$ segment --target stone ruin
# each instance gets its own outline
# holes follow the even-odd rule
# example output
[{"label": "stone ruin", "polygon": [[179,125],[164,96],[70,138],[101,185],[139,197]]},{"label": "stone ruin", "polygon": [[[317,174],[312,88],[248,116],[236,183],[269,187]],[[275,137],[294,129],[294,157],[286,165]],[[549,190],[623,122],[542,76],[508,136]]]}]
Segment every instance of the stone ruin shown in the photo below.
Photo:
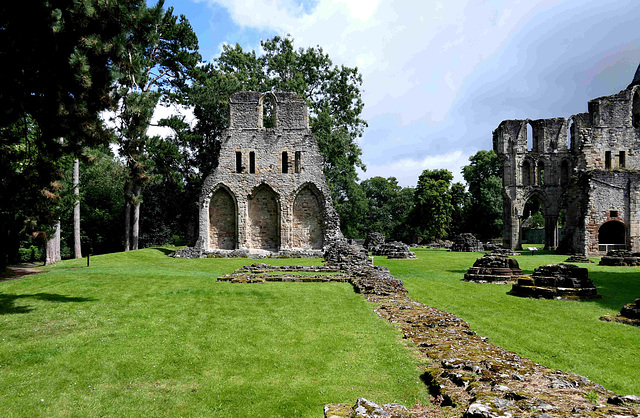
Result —
[{"label": "stone ruin", "polygon": [[416,258],[416,254],[411,251],[408,245],[401,242],[393,241],[389,242],[386,242],[383,244],[376,247],[371,251],[374,256],[386,256],[390,259],[412,259]]},{"label": "stone ruin", "polygon": [[578,263],[593,263],[593,261],[592,261],[584,255],[580,254],[573,254],[565,260],[565,262]]},{"label": "stone ruin", "polygon": [[323,159],[316,140],[309,127],[309,115],[305,100],[294,93],[282,92],[238,92],[229,98],[229,127],[221,134],[222,141],[217,168],[205,179],[200,198],[199,237],[195,247],[205,254],[239,251],[258,252],[276,252],[315,251],[315,257],[321,257],[324,247],[336,240],[342,239],[338,215],[334,209],[330,192],[322,171]]},{"label": "stone ruin", "polygon": [[[505,120],[493,131],[493,148],[502,163],[503,197],[503,243],[514,250],[523,249],[523,225],[529,217],[524,208],[529,201],[537,201],[545,219],[545,249],[600,257],[613,249],[625,249],[640,251],[640,133],[640,68],[639,66],[632,83],[619,93],[594,99],[588,102],[587,111],[565,118]],[[558,221],[564,212],[562,241],[558,232]]]},{"label": "stone ruin", "polygon": [[369,232],[366,236],[363,246],[369,251],[373,251],[377,247],[385,243],[385,238],[383,234],[378,232]]},{"label": "stone ruin", "polygon": [[383,234],[375,232],[368,233],[364,242],[364,248],[369,251],[375,256],[386,256],[392,259],[411,259],[416,258],[416,254],[411,251],[409,246],[401,242],[394,241],[386,242]]},{"label": "stone ruin", "polygon": [[601,258],[599,265],[612,266],[640,266],[640,253],[636,252],[633,253],[629,251],[625,250],[610,250],[606,255]]},{"label": "stone ruin", "polygon": [[490,252],[490,254],[494,254],[508,256],[519,256],[520,254],[512,250],[507,248],[498,247],[493,249]]},{"label": "stone ruin", "polygon": [[484,251],[483,245],[480,241],[476,239],[474,235],[470,233],[462,233],[454,238],[453,243],[451,247],[451,251],[460,252],[477,252]]},{"label": "stone ruin", "polygon": [[346,270],[351,270],[364,267],[373,267],[373,261],[366,249],[360,246],[343,241],[337,241],[327,247],[324,253],[325,265],[328,266]]},{"label": "stone ruin", "polygon": [[522,275],[522,271],[519,267],[517,260],[505,255],[491,252],[480,257],[475,261],[473,266],[469,268],[463,279],[465,281],[480,283],[513,283],[518,277]]},{"label": "stone ruin", "polygon": [[[402,281],[393,277],[387,268],[373,267],[365,249],[339,240],[325,250],[325,266],[271,266],[264,264],[255,264],[239,269],[233,274],[224,276],[218,279],[238,283],[262,283],[271,281],[322,282],[334,281],[351,283],[356,291],[376,305],[376,313],[399,328],[405,339],[410,340],[419,352],[428,358],[430,365],[419,378],[425,383],[433,401],[426,405],[419,404],[409,408],[396,404],[378,405],[361,397],[355,404],[326,404],[323,415],[328,418],[370,418],[386,416],[412,418],[441,415],[475,417],[526,416],[534,404],[536,409],[566,416],[578,411],[592,411],[599,416],[630,415],[640,412],[631,404],[638,403],[632,395],[620,397],[583,377],[550,369],[491,344],[486,337],[479,336],[463,321],[454,315],[424,305],[409,298]],[[587,394],[594,394],[608,403],[594,407],[588,399]],[[452,345],[456,347],[455,357],[450,357]]]},{"label": "stone ruin", "polygon": [[508,294],[523,297],[553,299],[576,300],[584,300],[601,298],[593,282],[588,276],[588,269],[570,264],[561,264],[556,264],[544,265],[536,268],[531,276],[521,276]]},{"label": "stone ruin", "polygon": [[600,318],[601,320],[611,322],[617,322],[636,326],[640,326],[640,298],[636,298],[634,303],[627,304],[621,309],[620,313],[614,316],[612,315],[605,315]]}]

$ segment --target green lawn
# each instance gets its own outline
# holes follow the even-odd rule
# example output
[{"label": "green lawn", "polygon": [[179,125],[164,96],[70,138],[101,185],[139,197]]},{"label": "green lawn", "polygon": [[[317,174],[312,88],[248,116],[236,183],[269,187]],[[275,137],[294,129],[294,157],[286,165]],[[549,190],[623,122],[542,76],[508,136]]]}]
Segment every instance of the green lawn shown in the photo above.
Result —
[{"label": "green lawn", "polygon": [[[601,315],[618,313],[623,305],[640,297],[640,270],[636,267],[606,267],[595,264],[580,264],[589,269],[590,275],[603,298],[595,301],[567,301],[528,299],[507,295],[510,285],[466,283],[461,280],[465,272],[482,253],[453,253],[440,250],[418,250],[416,260],[388,260],[383,257],[376,257],[375,264],[388,266],[394,276],[403,280],[412,298],[431,306],[456,314],[469,323],[479,334],[490,337],[492,342],[547,366],[584,375],[618,393],[640,395],[640,328],[616,323],[609,323],[598,320]],[[524,273],[531,273],[538,265],[563,262],[567,257],[538,251],[533,257],[527,252],[517,258]]]},{"label": "green lawn", "polygon": [[[0,283],[0,410],[3,416],[196,416],[265,417],[322,416],[323,404],[338,402],[353,403],[361,395],[380,403],[397,402],[411,406],[418,399],[425,403],[428,397],[415,359],[404,346],[398,332],[374,313],[370,304],[347,283],[286,283],[236,284],[216,282],[216,278],[252,261],[245,259],[182,260],[166,257],[167,250],[161,248],[91,257],[91,267],[86,268],[86,259],[61,262],[43,274]],[[321,260],[267,260],[273,264],[319,264]]]}]

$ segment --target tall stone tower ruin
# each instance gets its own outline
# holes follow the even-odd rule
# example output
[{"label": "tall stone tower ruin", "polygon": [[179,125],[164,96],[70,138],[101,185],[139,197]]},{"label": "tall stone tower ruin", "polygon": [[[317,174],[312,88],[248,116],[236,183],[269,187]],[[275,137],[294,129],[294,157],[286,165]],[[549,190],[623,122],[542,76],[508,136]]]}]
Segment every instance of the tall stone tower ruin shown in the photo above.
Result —
[{"label": "tall stone tower ruin", "polygon": [[242,249],[253,251],[305,251],[320,250],[334,240],[342,238],[337,214],[333,207],[329,189],[323,174],[323,158],[319,151],[316,139],[310,131],[308,109],[305,101],[294,93],[275,93],[239,92],[229,99],[229,126],[222,136],[222,144],[217,168],[206,178],[200,198],[199,237],[196,247],[206,253]]},{"label": "tall stone tower ruin", "polygon": [[[612,249],[626,249],[636,252],[640,251],[640,85],[640,66],[636,76],[628,88],[616,94],[590,100],[587,112],[574,115],[569,118],[510,120],[503,121],[493,133],[493,147],[503,163],[503,210],[504,228],[503,239],[506,246],[516,250],[522,248],[522,226],[525,204],[534,198],[540,202],[545,217],[545,247],[571,253],[601,255]],[[564,212],[564,226],[561,240],[558,234],[558,219]]]}]

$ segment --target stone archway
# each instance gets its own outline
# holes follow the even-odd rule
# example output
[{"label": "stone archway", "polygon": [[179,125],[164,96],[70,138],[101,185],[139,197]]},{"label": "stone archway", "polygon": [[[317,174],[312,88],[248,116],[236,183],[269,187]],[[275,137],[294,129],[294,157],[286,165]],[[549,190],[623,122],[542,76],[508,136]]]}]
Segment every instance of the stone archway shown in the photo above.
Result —
[{"label": "stone archway", "polygon": [[324,242],[324,211],[316,193],[307,185],[301,189],[294,200],[293,209],[293,247],[303,249],[322,249]]},{"label": "stone archway", "polygon": [[276,193],[268,186],[264,184],[254,190],[248,201],[247,234],[247,247],[251,249],[259,249],[273,251],[278,251],[280,247],[280,207]]},{"label": "stone archway", "polygon": [[235,200],[229,192],[224,188],[220,187],[212,194],[209,205],[209,250],[215,250],[219,249],[232,250],[237,248],[237,208]]},{"label": "stone archway", "polygon": [[600,251],[608,251],[614,249],[626,249],[626,227],[622,222],[616,221],[608,221],[601,225],[598,231],[598,246]]}]

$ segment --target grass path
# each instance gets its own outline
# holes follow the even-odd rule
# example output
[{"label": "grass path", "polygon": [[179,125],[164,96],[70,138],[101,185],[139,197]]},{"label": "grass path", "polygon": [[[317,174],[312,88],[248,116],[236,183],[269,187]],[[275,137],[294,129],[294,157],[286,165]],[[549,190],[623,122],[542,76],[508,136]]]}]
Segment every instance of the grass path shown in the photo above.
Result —
[{"label": "grass path", "polygon": [[[599,321],[601,315],[618,313],[623,305],[640,296],[640,270],[636,267],[606,267],[595,264],[585,264],[603,299],[585,302],[529,299],[506,295],[511,286],[505,285],[468,283],[461,280],[465,272],[482,253],[453,253],[437,250],[417,250],[418,260],[390,260],[376,257],[376,264],[389,266],[392,274],[405,282],[410,298],[457,315],[467,322],[479,333],[490,338],[493,343],[547,366],[584,375],[618,393],[640,395],[640,328],[622,324]],[[516,257],[525,273],[531,273],[538,265],[562,262],[567,256],[548,254],[535,254]]]},{"label": "grass path", "polygon": [[[271,283],[243,285],[215,282],[217,277],[250,262],[245,259],[180,260],[166,257],[164,248],[92,257],[90,269],[84,260],[64,261],[45,273],[0,283],[0,408],[5,416],[240,416],[264,417],[321,416],[324,403],[352,402],[361,395],[383,403],[393,401],[411,405],[418,399],[426,403],[427,392],[418,378],[417,362],[401,343],[398,331],[375,315],[369,304],[346,283]],[[318,264],[321,260],[295,260],[295,263]],[[293,260],[268,260],[274,264],[291,264]]]}]

